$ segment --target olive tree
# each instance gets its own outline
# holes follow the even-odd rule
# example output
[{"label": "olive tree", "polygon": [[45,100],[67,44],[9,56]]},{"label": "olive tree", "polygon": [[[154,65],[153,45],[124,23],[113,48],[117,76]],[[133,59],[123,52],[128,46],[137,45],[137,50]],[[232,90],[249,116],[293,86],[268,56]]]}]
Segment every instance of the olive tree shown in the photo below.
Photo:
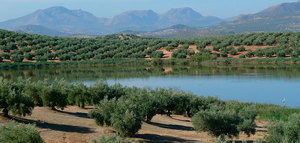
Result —
[{"label": "olive tree", "polygon": [[7,117],[9,116],[9,112],[10,110],[13,114],[25,116],[31,114],[33,107],[34,109],[34,104],[30,98],[24,94],[23,89],[18,89],[10,82],[1,78],[0,79],[0,109],[2,109],[3,115]]},{"label": "olive tree", "polygon": [[120,99],[117,105],[118,105],[111,117],[111,119],[112,127],[117,130],[120,134],[121,136],[128,137],[135,135],[138,132],[142,125],[142,120],[143,120],[137,107],[131,104],[128,105],[128,103],[121,100]]},{"label": "olive tree", "polygon": [[73,86],[72,87],[70,90],[69,97],[68,95],[69,101],[70,103],[75,104],[79,107],[84,108],[85,108],[85,103],[86,103],[90,101],[89,98],[90,100],[90,95],[86,86],[82,84],[78,84]]},{"label": "olive tree", "polygon": [[63,109],[67,106],[68,102],[67,99],[67,95],[65,92],[65,85],[66,85],[64,81],[60,80],[55,80],[54,82],[42,90],[41,94],[42,102],[43,100],[43,105],[46,106],[51,107],[52,110],[56,110],[55,106],[56,107]]},{"label": "olive tree", "polygon": [[249,135],[255,133],[255,126],[254,120],[256,116],[255,112],[250,111],[246,110],[242,111],[239,112],[238,110],[234,109],[217,106],[214,106],[214,107],[208,110],[201,110],[192,118],[192,122],[194,127],[196,131],[206,131],[211,134],[217,137],[220,136],[224,136],[233,137],[238,136],[240,132],[244,132]]}]

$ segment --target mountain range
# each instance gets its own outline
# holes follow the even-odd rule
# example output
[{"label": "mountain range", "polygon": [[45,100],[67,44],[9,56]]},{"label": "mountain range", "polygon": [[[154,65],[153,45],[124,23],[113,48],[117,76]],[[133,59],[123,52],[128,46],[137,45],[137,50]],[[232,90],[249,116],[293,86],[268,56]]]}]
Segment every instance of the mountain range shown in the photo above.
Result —
[{"label": "mountain range", "polygon": [[224,35],[241,33],[262,32],[268,32],[291,31],[300,31],[300,2],[295,2],[291,3],[285,3],[268,8],[255,14],[243,15],[236,17],[231,21],[223,22],[217,24],[204,27],[192,27],[179,25],[148,32],[141,32],[125,31],[125,33],[135,34],[141,36],[153,37],[174,38],[188,38],[204,36],[209,36]]},{"label": "mountain range", "polygon": [[[173,25],[180,24],[191,26],[195,26],[199,27],[211,25],[219,23],[223,20],[222,19],[215,17],[210,16],[208,17],[203,16],[199,13],[190,8],[180,8],[172,9],[162,14],[158,14],[151,10],[142,10],[128,11],[115,16],[112,18],[101,18],[97,17],[90,13],[82,10],[70,10],[64,7],[58,6],[42,10],[38,10],[32,13],[22,17],[6,21],[0,23],[0,28],[4,29],[27,32],[49,35],[50,32],[52,36],[53,35],[70,35],[75,34],[98,35],[102,35],[106,34],[117,33],[125,30],[146,31],[150,31],[168,27]],[[45,29],[52,31],[44,34]]]},{"label": "mountain range", "polygon": [[124,12],[111,18],[104,18],[98,17],[88,12],[81,10],[70,10],[64,7],[59,6],[41,10],[38,10],[32,13],[22,17],[2,22],[0,22],[0,29],[4,29],[27,33],[33,33],[45,35],[58,36],[85,35],[103,35],[123,32],[124,33],[135,34],[141,36],[163,37],[174,38],[186,38],[204,36],[222,35],[240,33],[259,32],[282,31],[300,31],[300,2],[293,2],[291,3],[285,3],[274,6],[254,14],[242,15],[234,18],[226,19],[221,19],[217,17],[209,16],[204,16],[192,9],[187,7],[181,8],[175,8],[170,10],[163,14],[159,14],[151,10],[137,10]]}]

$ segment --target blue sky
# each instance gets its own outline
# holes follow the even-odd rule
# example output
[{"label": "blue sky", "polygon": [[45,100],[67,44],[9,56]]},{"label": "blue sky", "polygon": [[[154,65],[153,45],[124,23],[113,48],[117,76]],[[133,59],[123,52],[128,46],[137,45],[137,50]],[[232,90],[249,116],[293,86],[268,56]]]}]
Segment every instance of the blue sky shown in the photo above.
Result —
[{"label": "blue sky", "polygon": [[243,14],[255,13],[268,7],[274,5],[286,2],[294,2],[297,0],[0,0],[0,21],[8,20],[8,19],[20,17],[33,12],[38,9],[43,9],[54,6],[63,6],[70,9],[80,9],[85,10],[92,13],[97,16],[102,17],[111,17],[122,12],[130,10],[146,10],[151,9],[156,12],[161,13],[165,12],[171,8],[186,7],[190,7],[201,13],[202,15],[209,16],[217,16],[223,18],[227,18]]}]

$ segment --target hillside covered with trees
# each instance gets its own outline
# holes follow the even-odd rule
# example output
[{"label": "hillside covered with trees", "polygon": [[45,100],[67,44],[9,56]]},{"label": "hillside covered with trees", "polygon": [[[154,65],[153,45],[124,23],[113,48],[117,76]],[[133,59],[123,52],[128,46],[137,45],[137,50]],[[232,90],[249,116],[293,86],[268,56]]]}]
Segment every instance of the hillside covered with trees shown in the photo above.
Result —
[{"label": "hillside covered with trees", "polygon": [[275,58],[279,57],[284,58],[298,58],[300,54],[300,46],[299,42],[300,32],[257,33],[233,35],[217,37],[206,37],[194,39],[168,39],[146,38],[130,35],[111,35],[102,37],[90,38],[65,38],[45,36],[30,34],[23,34],[4,30],[0,30],[0,61],[17,63],[20,62],[43,62],[50,61],[54,62],[69,61],[94,61],[106,59],[130,59],[134,58],[149,59],[157,58],[168,59],[207,59],[211,60],[219,58],[247,58],[251,59],[258,58]]}]

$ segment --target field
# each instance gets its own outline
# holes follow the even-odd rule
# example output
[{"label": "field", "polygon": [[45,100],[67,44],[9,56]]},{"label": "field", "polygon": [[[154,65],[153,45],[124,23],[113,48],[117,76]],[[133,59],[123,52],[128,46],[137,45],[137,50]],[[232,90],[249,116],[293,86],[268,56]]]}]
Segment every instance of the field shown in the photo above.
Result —
[{"label": "field", "polygon": [[45,62],[84,61],[101,61],[107,59],[121,59],[125,60],[132,59],[153,59],[157,58],[162,59],[191,59],[197,62],[200,62],[204,60],[213,60],[221,58],[249,59],[280,58],[298,58],[300,54],[299,43],[299,32],[267,33],[260,33],[233,35],[218,37],[207,37],[195,39],[168,39],[146,38],[129,35],[115,35],[93,38],[64,38],[27,34],[23,34],[1,30],[0,33],[0,56],[1,61],[6,62],[18,63],[23,62]]},{"label": "field", "polygon": [[[62,111],[53,111],[47,108],[43,107],[37,107],[33,110],[33,114],[25,118],[15,118],[20,122],[29,123],[33,123],[37,125],[38,129],[41,133],[42,138],[44,139],[46,143],[90,143],[94,139],[100,138],[100,135],[107,135],[115,133],[113,129],[109,127],[100,127],[96,125],[93,119],[89,119],[87,114],[89,110],[94,107],[87,107],[86,109],[82,109],[78,107],[70,106]],[[207,132],[198,133],[194,131],[190,118],[178,115],[173,115],[169,117],[165,115],[155,115],[150,124],[144,122],[141,129],[136,136],[131,138],[132,139],[137,141],[164,142],[199,142],[197,141],[210,143],[214,141],[214,138],[206,133]],[[233,140],[240,141],[245,140],[250,141],[254,141],[258,138],[262,138],[266,133],[267,128],[263,127],[268,123],[260,121],[261,122],[257,122],[257,133],[248,137],[242,133],[239,138]],[[0,118],[0,123],[6,123],[9,121],[4,118]]]}]

